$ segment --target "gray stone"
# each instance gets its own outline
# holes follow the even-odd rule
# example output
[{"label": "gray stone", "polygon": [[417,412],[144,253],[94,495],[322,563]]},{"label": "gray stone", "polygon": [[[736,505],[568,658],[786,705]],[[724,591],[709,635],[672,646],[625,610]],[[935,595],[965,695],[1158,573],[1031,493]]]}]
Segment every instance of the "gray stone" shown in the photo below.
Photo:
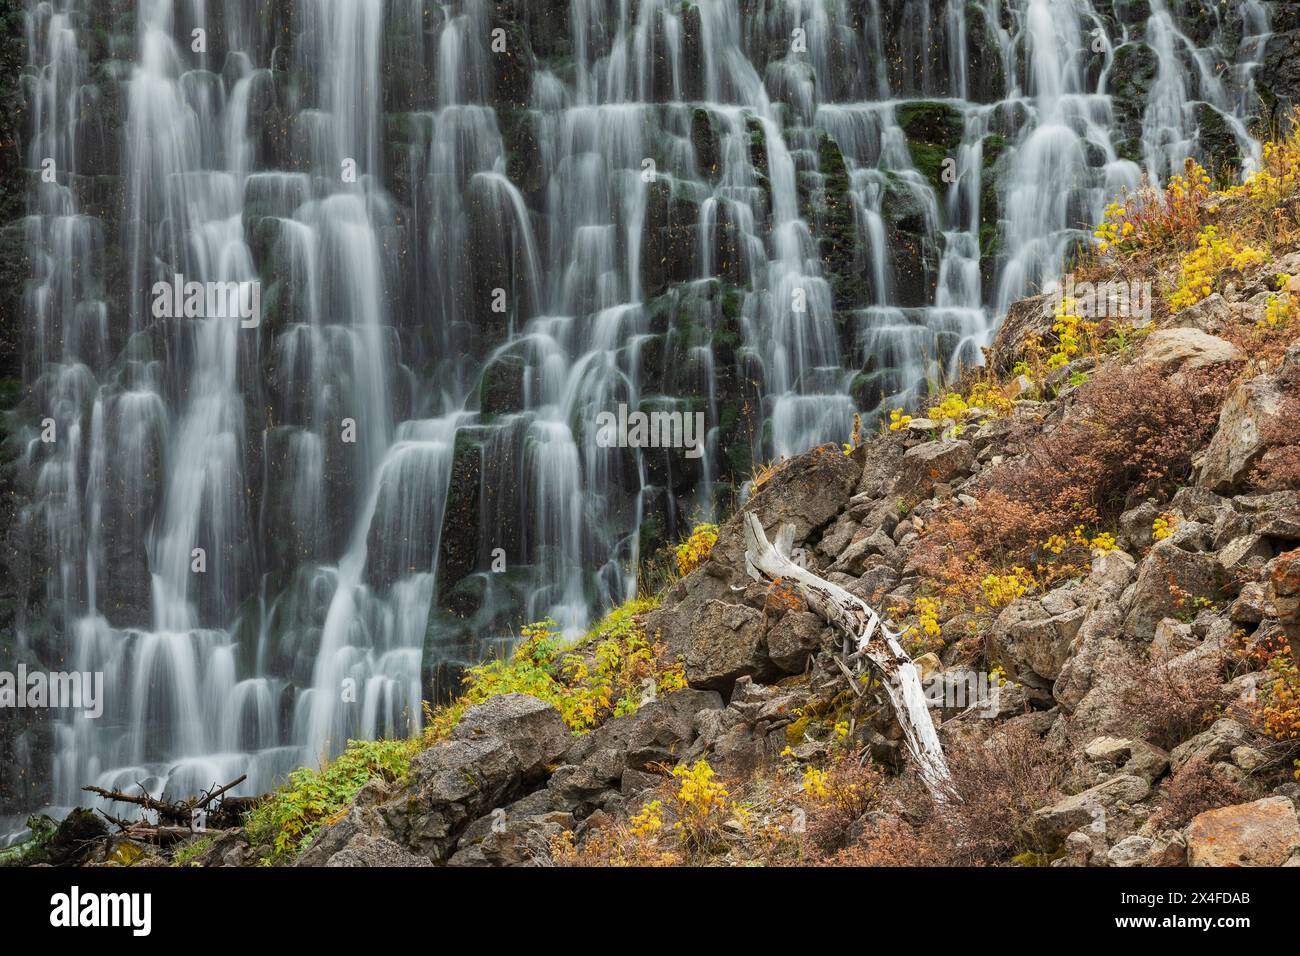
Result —
[{"label": "gray stone", "polygon": [[809,657],[819,649],[826,624],[818,615],[807,611],[788,611],[770,626],[767,633],[767,654],[772,663],[788,673],[802,673],[806,667]]},{"label": "gray stone", "polygon": [[1246,360],[1244,354],[1232,343],[1194,327],[1175,327],[1155,330],[1146,337],[1138,357],[1138,364],[1157,367],[1166,373],[1172,374],[1182,371],[1192,371],[1222,365],[1240,364]]},{"label": "gray stone", "polygon": [[1083,792],[1066,798],[1051,806],[1034,811],[1029,827],[1036,841],[1049,852],[1059,847],[1067,835],[1087,825],[1107,810],[1119,803],[1133,804],[1145,799],[1149,795],[1151,787],[1149,782],[1140,777],[1129,775],[1120,775],[1111,778]]},{"label": "gray stone", "polygon": [[1257,534],[1245,534],[1234,539],[1219,549],[1216,560],[1227,582],[1234,582],[1245,576],[1254,576],[1273,558],[1273,549],[1267,538]]},{"label": "gray stone", "polygon": [[1221,598],[1219,570],[1213,556],[1185,551],[1169,541],[1161,541],[1152,547],[1140,565],[1131,608],[1124,622],[1124,634],[1144,641],[1153,638],[1157,623],[1164,618],[1193,613],[1195,608],[1188,603],[1198,598],[1213,601]]},{"label": "gray stone", "polygon": [[1153,845],[1153,839],[1137,835],[1133,835],[1122,840],[1111,847],[1107,854],[1107,860],[1112,867],[1134,867],[1146,865]]},{"label": "gray stone", "polygon": [[913,501],[921,500],[929,496],[937,484],[947,483],[970,472],[974,464],[974,451],[968,441],[930,441],[907,450],[903,458],[895,488],[897,493]]},{"label": "gray stone", "polygon": [[1214,491],[1228,492],[1242,484],[1269,446],[1265,434],[1268,425],[1277,420],[1282,411],[1284,395],[1276,379],[1270,376],[1260,376],[1238,386],[1225,403],[1220,413],[1218,427],[1205,454],[1205,460],[1199,475],[1199,484]]},{"label": "gray stone", "polygon": [[433,865],[429,859],[415,855],[391,840],[381,836],[373,836],[362,833],[358,835],[347,844],[345,848],[331,856],[325,864],[326,867],[429,867]]},{"label": "gray stone", "polygon": [[685,646],[669,649],[681,653],[687,679],[692,687],[728,691],[740,676],[768,674],[773,669],[766,652],[765,625],[762,613],[748,606],[710,600],[700,608],[697,617],[689,624]]},{"label": "gray stone", "polygon": [[1249,742],[1249,733],[1240,723],[1229,718],[1220,718],[1209,729],[1185,741],[1174,749],[1171,754],[1172,769],[1176,772],[1193,760],[1215,763],[1227,759],[1235,748]]},{"label": "gray stone", "polygon": [[452,734],[452,739],[467,740],[487,736],[495,737],[505,742],[515,757],[525,778],[536,778],[545,774],[546,767],[559,762],[573,742],[572,735],[559,712],[553,705],[522,693],[512,693],[492,697],[483,703],[467,708]]}]

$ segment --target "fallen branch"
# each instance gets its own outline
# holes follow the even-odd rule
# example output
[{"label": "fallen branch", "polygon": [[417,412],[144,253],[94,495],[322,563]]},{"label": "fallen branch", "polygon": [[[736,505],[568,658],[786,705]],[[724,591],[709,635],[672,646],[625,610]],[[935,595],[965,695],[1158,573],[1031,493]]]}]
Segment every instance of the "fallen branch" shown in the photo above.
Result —
[{"label": "fallen branch", "polygon": [[[251,798],[227,797],[222,796],[244,781],[246,774],[220,787],[214,785],[212,789],[190,800],[167,802],[151,797],[143,785],[138,783],[141,792],[137,794],[105,789],[97,786],[83,786],[83,790],[100,796],[107,800],[140,806],[143,810],[158,813],[158,823],[145,820],[127,821],[112,816],[101,810],[102,815],[120,828],[120,833],[135,839],[151,840],[160,844],[178,839],[180,834],[202,834],[217,831],[195,825],[197,811],[205,811],[213,801],[222,798],[215,808],[207,815],[204,822],[229,822],[233,826],[238,826],[239,812],[247,807]],[[235,812],[226,813],[227,809]]]},{"label": "fallen branch", "polygon": [[954,798],[950,776],[915,665],[901,647],[897,635],[890,631],[871,607],[847,591],[800,566],[790,558],[794,527],[788,524],[778,531],[775,544],[770,543],[758,517],[752,512],[745,516],[746,558],[748,574],[758,580],[793,582],[814,611],[845,633],[846,648],[855,647],[849,661],[869,660],[880,674],[909,751],[930,794],[941,804]]}]

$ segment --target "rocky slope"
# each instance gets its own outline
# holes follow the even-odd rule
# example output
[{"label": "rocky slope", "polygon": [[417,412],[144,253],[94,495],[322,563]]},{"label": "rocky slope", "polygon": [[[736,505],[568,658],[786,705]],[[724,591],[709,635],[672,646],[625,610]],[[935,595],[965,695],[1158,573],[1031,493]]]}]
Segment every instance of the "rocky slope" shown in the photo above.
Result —
[{"label": "rocky slope", "polygon": [[[1070,865],[1300,864],[1296,740],[1277,728],[1300,639],[1300,490],[1258,491],[1256,465],[1286,444],[1267,423],[1300,394],[1300,341],[1290,346],[1275,367],[1261,368],[1219,333],[1261,322],[1264,303],[1251,274],[1223,293],[1152,325],[1125,350],[1086,359],[1092,383],[1065,385],[1056,396],[1015,400],[1001,415],[979,407],[965,411],[959,436],[919,417],[846,451],[826,445],[782,464],[744,506],[771,532],[789,522],[807,565],[891,616],[920,640],[937,624],[935,636],[915,645],[931,686],[945,673],[961,683],[972,667],[997,672],[1001,686],[975,709],[942,705],[934,710],[959,788],[987,786],[970,768],[1007,775],[1013,751],[1044,772],[1045,783],[992,857],[964,862]],[[750,797],[739,821],[730,813],[716,844],[693,862],[781,861],[771,848],[810,839],[789,814],[803,804],[816,816],[807,773],[849,751],[880,770],[869,809],[819,840],[825,857],[888,840],[903,847],[902,863],[937,860],[925,836],[937,813],[910,784],[896,726],[869,683],[849,681],[835,662],[841,639],[796,599],[746,578],[739,513],[721,527],[707,562],[671,586],[642,621],[683,663],[688,684],[576,738],[553,706],[520,693],[496,697],[469,709],[449,737],[416,756],[404,783],[369,782],[340,820],[320,830],[298,865],[548,864],[556,860],[646,862],[627,847],[646,840],[625,822],[651,800],[669,801],[680,780],[664,773],[703,760],[729,788]],[[1089,389],[1107,378],[1153,370],[1164,380],[1215,368],[1231,379],[1182,480],[1127,495],[1110,540],[1091,541],[1084,562],[1044,588],[1045,574],[1005,604],[985,586],[983,600],[952,610],[933,551],[959,518],[986,506],[1000,470],[1014,465],[1087,408]],[[255,858],[241,832],[230,832],[206,852],[205,862],[248,863]],[[1024,335],[1005,337],[990,357],[992,367],[1012,365]],[[1052,318],[1035,302],[1021,305],[1019,318],[1049,334]],[[1269,261],[1258,273],[1300,272],[1300,252]],[[1066,382],[1080,370],[1077,361],[1056,376]],[[942,599],[927,613],[925,595]],[[581,855],[598,844],[605,856]]]}]

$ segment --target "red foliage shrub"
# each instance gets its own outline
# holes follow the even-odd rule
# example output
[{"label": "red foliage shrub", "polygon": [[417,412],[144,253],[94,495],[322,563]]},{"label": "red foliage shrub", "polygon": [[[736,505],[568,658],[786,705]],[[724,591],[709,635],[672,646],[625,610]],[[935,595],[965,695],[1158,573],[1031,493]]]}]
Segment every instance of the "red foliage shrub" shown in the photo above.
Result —
[{"label": "red foliage shrub", "polygon": [[1157,807],[1153,822],[1165,827],[1182,827],[1198,814],[1215,808],[1247,802],[1255,798],[1255,794],[1245,787],[1214,775],[1211,767],[1202,757],[1190,761],[1169,777],[1161,787],[1156,801]]},{"label": "red foliage shrub", "polygon": [[1222,701],[1220,693],[1223,663],[1219,658],[1208,657],[1175,665],[1165,660],[1150,662],[1135,659],[1125,668],[1119,693],[1126,717],[1131,721],[1134,733],[1168,750],[1205,729]]},{"label": "red foliage shrub", "polygon": [[1081,388],[1067,422],[1029,442],[1024,457],[993,472],[986,491],[1021,501],[1036,513],[1055,516],[1057,531],[1066,531],[1076,523],[1104,523],[1119,515],[1129,494],[1150,492],[1184,481],[1190,474],[1194,457],[1206,446],[1217,424],[1217,414],[1227,391],[1227,377],[1208,373],[1197,377],[1169,377],[1153,367],[1125,367],[1103,371]]}]

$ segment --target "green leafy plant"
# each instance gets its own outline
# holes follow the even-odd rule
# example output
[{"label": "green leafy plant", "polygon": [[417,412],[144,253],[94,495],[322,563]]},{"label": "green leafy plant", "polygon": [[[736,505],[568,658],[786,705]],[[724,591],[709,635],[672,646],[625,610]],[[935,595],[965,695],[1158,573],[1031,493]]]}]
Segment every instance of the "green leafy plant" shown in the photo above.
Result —
[{"label": "green leafy plant", "polygon": [[420,748],[419,738],[407,740],[351,741],[341,755],[318,770],[303,768],[293,772],[285,785],[249,813],[245,823],[250,843],[255,847],[270,846],[273,851],[271,862],[276,862],[303,850],[322,826],[337,820],[355,795],[367,781],[375,777],[394,782],[405,779],[411,758]]}]

